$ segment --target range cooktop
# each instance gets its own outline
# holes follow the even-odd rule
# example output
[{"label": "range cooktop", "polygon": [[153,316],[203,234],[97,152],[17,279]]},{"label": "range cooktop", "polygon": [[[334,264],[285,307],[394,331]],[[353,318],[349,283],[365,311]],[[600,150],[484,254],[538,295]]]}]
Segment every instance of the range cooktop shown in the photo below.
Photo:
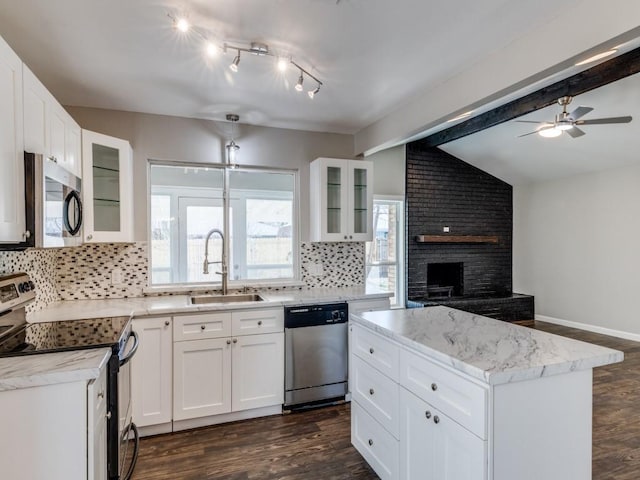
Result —
[{"label": "range cooktop", "polygon": [[12,356],[91,348],[123,346],[128,338],[131,326],[129,317],[108,317],[102,318],[66,321],[35,323],[21,325],[14,333],[4,338],[0,338],[0,356]]}]

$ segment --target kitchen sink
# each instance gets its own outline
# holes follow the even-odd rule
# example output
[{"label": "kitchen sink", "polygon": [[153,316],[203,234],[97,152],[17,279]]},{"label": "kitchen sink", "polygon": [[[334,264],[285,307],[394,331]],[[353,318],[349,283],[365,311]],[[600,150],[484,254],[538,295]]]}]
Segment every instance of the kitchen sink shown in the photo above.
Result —
[{"label": "kitchen sink", "polygon": [[263,297],[257,294],[231,294],[229,295],[216,295],[194,296],[191,297],[191,304],[197,305],[198,304],[223,304],[230,303],[253,302],[264,301]]}]

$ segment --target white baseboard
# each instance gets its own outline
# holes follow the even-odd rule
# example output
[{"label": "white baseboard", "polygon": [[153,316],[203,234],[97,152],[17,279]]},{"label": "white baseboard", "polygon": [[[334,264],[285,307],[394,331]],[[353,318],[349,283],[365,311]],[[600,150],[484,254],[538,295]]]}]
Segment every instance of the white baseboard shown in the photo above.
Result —
[{"label": "white baseboard", "polygon": [[577,322],[541,315],[535,315],[535,320],[546,322],[559,325],[611,336],[625,339],[640,342],[640,334],[631,333],[599,326]]},{"label": "white baseboard", "polygon": [[273,415],[281,415],[283,411],[281,403],[280,405],[259,408],[229,413],[178,421],[173,421],[173,432],[224,423]]}]

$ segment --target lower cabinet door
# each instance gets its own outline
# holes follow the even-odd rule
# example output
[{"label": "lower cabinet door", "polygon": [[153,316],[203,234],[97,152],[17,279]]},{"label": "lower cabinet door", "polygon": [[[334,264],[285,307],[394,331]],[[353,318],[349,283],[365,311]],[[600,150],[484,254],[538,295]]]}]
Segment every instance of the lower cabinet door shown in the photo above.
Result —
[{"label": "lower cabinet door", "polygon": [[485,480],[487,475],[487,443],[445,415],[403,388],[401,388],[400,465],[401,478],[408,480],[416,479],[427,480]]},{"label": "lower cabinet door", "polygon": [[174,371],[173,420],[183,420],[231,412],[231,339],[227,338],[195,340],[174,343],[173,369]]},{"label": "lower cabinet door", "polygon": [[269,333],[271,334],[251,335],[234,337],[232,345],[232,410],[237,411],[277,405],[281,405],[284,400],[284,333]]}]

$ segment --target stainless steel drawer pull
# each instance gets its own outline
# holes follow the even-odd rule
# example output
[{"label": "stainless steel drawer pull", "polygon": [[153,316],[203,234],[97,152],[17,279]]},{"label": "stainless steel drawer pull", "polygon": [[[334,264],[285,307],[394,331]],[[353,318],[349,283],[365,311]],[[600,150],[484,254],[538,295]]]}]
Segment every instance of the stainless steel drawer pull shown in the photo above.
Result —
[{"label": "stainless steel drawer pull", "polygon": [[432,383],[431,386],[432,391],[436,391],[438,388],[437,384],[436,383]]},{"label": "stainless steel drawer pull", "polygon": [[374,353],[374,349],[372,347],[369,349],[369,353],[372,354]]},{"label": "stainless steel drawer pull", "polygon": [[167,320],[164,322],[165,326],[169,326],[170,325],[170,321],[168,320]]},{"label": "stainless steel drawer pull", "polygon": [[229,339],[227,339],[226,342],[227,345],[230,345],[231,344],[231,340]]},{"label": "stainless steel drawer pull", "polygon": [[368,442],[369,445],[372,446],[373,446],[373,442],[374,443],[372,439],[369,439]]},{"label": "stainless steel drawer pull", "polygon": [[102,391],[98,393],[97,396],[99,399],[103,399],[104,397],[104,392]]},{"label": "stainless steel drawer pull", "polygon": [[430,411],[426,411],[425,413],[425,417],[428,419],[430,419],[432,415]]},{"label": "stainless steel drawer pull", "polygon": [[263,322],[260,320],[258,322],[258,326],[261,326]]},{"label": "stainless steel drawer pull", "polygon": [[234,337],[233,342],[235,345],[238,341],[238,339],[236,338],[235,339]]},{"label": "stainless steel drawer pull", "polygon": [[369,394],[372,395],[374,395],[374,389],[372,388],[369,389]]},{"label": "stainless steel drawer pull", "polygon": [[438,415],[434,416],[434,423],[438,424],[440,421],[439,417],[437,416]]},{"label": "stainless steel drawer pull", "polygon": [[205,325],[201,325],[201,327],[200,327],[203,332],[206,328],[206,326]]}]

